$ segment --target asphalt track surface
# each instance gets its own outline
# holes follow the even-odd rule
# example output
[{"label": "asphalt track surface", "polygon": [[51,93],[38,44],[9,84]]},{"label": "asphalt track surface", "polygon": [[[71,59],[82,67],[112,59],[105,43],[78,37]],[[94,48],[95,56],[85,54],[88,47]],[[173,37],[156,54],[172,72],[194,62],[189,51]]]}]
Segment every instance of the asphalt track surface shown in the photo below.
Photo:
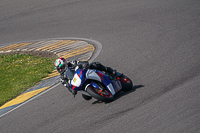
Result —
[{"label": "asphalt track surface", "polygon": [[125,74],[132,79],[133,83],[137,86],[133,91],[119,94],[113,102],[109,103],[101,103],[93,99],[89,101],[84,101],[79,93],[75,98],[61,85],[58,86],[8,114],[0,118],[0,132],[5,133],[18,132],[22,133],[54,132],[58,133],[62,132],[85,133],[92,132],[96,133],[103,132],[114,132],[118,133],[125,132],[147,132],[158,133],[162,132],[193,133],[200,133],[200,55],[200,0],[127,0],[123,1],[117,0],[98,1],[90,0],[85,1],[81,0],[59,0],[55,1],[49,0],[20,0],[16,1],[12,0],[1,0],[0,5],[0,42],[1,46],[10,44],[16,42],[50,38],[71,37],[85,38],[99,41],[102,45],[102,49],[99,55],[94,61],[98,61],[105,65],[110,66]]}]

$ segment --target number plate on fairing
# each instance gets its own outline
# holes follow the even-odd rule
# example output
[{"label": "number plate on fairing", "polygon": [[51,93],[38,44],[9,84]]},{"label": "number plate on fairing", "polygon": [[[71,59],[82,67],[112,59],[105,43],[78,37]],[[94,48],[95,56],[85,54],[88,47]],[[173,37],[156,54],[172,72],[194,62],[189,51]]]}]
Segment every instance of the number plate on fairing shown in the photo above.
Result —
[{"label": "number plate on fairing", "polygon": [[77,87],[79,87],[81,85],[81,81],[80,77],[76,74],[75,74],[71,82],[71,84]]}]

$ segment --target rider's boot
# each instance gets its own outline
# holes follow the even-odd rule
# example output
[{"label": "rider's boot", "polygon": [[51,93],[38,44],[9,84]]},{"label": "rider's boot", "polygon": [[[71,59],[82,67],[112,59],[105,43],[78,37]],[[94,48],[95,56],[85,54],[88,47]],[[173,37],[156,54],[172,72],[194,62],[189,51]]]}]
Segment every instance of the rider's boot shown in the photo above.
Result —
[{"label": "rider's boot", "polygon": [[106,72],[107,72],[114,77],[115,75],[116,77],[116,73],[117,71],[116,70],[111,68],[112,67],[107,67],[103,66],[106,68]]},{"label": "rider's boot", "polygon": [[102,71],[104,71],[113,76],[117,75],[116,74],[116,70],[112,69],[111,67],[107,67],[98,62],[93,62],[92,64],[91,62],[90,68],[92,69],[96,69]]}]

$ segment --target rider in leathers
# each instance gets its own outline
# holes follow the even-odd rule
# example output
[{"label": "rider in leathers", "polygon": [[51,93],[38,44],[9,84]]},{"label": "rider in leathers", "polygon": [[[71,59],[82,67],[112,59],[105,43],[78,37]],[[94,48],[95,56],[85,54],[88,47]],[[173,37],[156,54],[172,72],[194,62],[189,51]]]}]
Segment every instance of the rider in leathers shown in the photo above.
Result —
[{"label": "rider in leathers", "polygon": [[65,74],[63,73],[67,70],[74,71],[77,65],[80,68],[85,69],[89,69],[87,68],[99,70],[102,71],[104,71],[112,75],[115,75],[116,74],[116,70],[115,70],[110,67],[103,66],[102,64],[98,62],[94,62],[90,64],[89,63],[88,61],[78,61],[74,60],[67,63],[67,62],[64,58],[60,57],[62,58],[57,59],[54,64],[55,67],[60,74],[60,80],[63,85],[68,88],[69,91],[75,96],[77,93],[77,91],[72,89],[69,84],[68,81],[69,80]]}]

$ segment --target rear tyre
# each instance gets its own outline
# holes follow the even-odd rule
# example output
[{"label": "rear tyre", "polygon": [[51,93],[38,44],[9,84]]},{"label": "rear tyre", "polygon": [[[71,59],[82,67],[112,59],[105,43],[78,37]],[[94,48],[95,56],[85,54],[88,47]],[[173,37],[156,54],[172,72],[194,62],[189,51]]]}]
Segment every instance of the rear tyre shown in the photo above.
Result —
[{"label": "rear tyre", "polygon": [[86,101],[93,99],[91,98],[93,97],[89,96],[82,94],[82,97],[86,100],[88,100]]},{"label": "rear tyre", "polygon": [[117,78],[121,83],[122,87],[122,91],[126,91],[124,92],[129,91],[133,88],[133,86],[132,82],[127,76],[123,75]]},{"label": "rear tyre", "polygon": [[87,88],[87,92],[93,97],[96,99],[101,100],[99,101],[109,102],[113,101],[114,98],[113,95],[104,87],[105,86],[100,83],[98,83],[96,84],[100,87],[98,88],[101,88],[105,91],[103,91],[100,89],[96,88],[92,86],[88,86]]}]

